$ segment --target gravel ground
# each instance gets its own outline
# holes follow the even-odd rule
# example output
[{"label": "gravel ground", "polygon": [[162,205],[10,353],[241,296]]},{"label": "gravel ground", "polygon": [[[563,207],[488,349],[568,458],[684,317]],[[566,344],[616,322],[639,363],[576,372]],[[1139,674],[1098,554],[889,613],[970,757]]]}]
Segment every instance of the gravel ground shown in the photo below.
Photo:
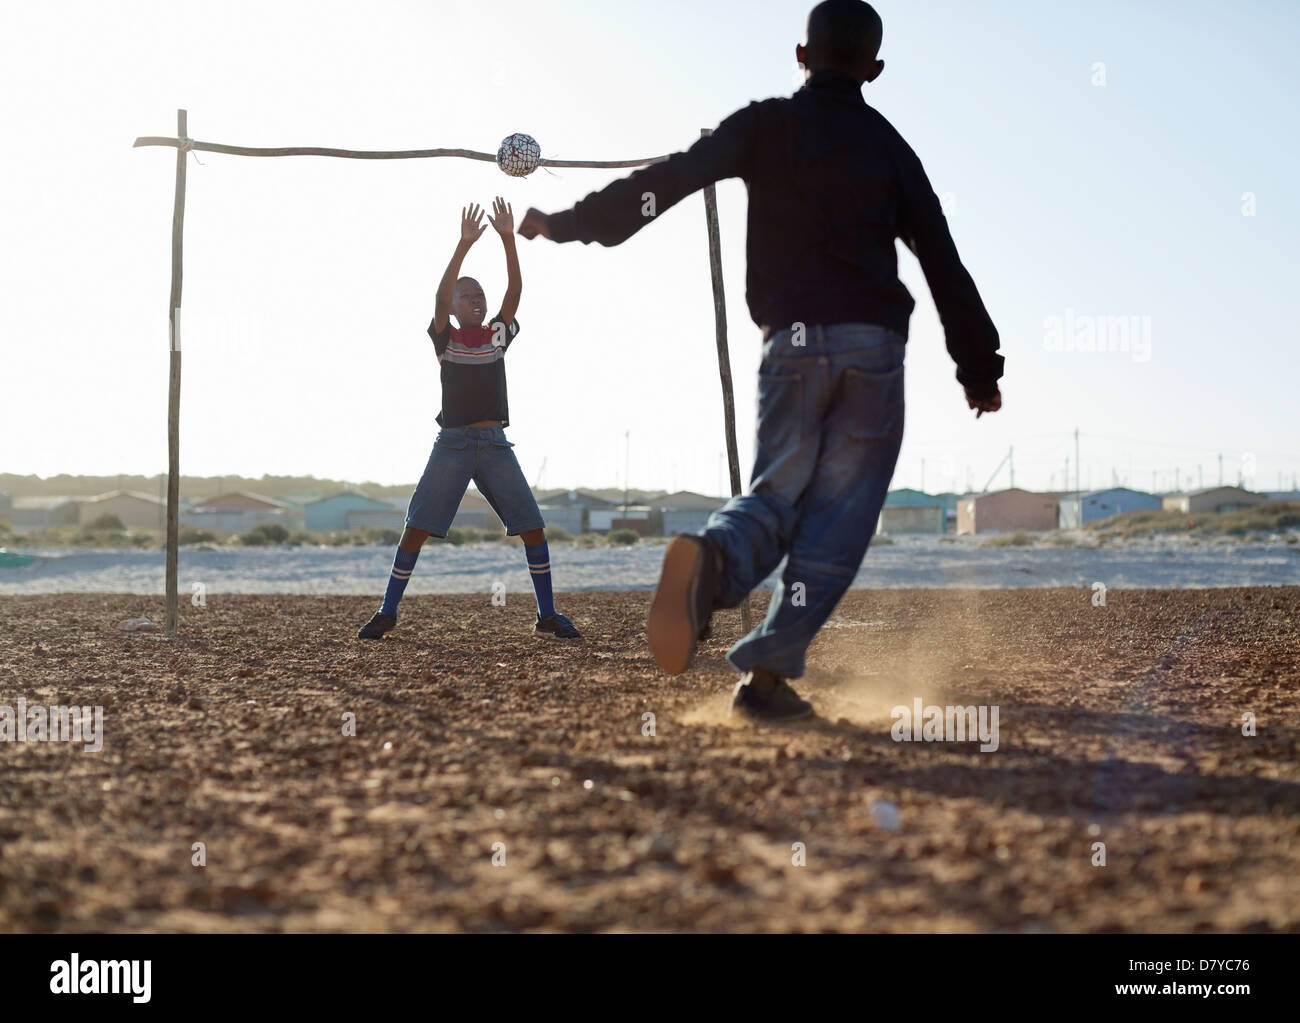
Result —
[{"label": "gravel ground", "polygon": [[[375,605],[373,597],[225,596],[182,607],[182,640],[118,630],[124,618],[162,615],[161,597],[99,594],[0,597],[0,704],[103,706],[103,750],[62,742],[0,742],[0,931],[413,931],[418,930],[889,931],[1300,930],[1300,587],[1171,591],[1111,590],[1097,608],[1088,589],[852,591],[813,648],[801,688],[821,712],[811,723],[787,728],[743,726],[729,719],[726,645],[739,636],[739,613],[722,613],[694,671],[676,680],[659,673],[643,642],[647,592],[562,593],[558,603],[587,633],[578,645],[534,640],[531,599],[513,593],[502,608],[480,595],[409,596],[399,629],[378,645],[352,638]],[[999,744],[991,753],[970,742],[893,742],[891,708],[929,703],[998,706]],[[1253,714],[1258,734],[1243,736],[1242,715]],[[343,735],[345,715],[355,715],[355,736]]]}]

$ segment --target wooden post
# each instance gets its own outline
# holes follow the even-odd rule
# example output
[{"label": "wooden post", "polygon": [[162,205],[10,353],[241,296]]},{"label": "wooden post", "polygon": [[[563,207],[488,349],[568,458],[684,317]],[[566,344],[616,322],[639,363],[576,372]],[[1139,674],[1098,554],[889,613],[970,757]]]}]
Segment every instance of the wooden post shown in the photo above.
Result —
[{"label": "wooden post", "polygon": [[[721,265],[720,236],[715,185],[711,183],[704,188],[704,195],[715,318],[716,343],[724,406],[724,424],[730,475],[731,496],[741,494],[741,482],[736,435],[734,394],[729,357],[724,288]],[[742,625],[746,633],[752,629],[748,597],[741,604]],[[712,136],[712,128],[701,129],[701,136]]]},{"label": "wooden post", "polygon": [[178,112],[176,179],[172,234],[172,266],[169,308],[170,364],[168,410],[168,454],[165,630],[168,637],[175,640],[178,630],[178,511],[180,478],[179,471],[179,418],[181,371],[181,316],[183,229],[188,151],[187,112],[181,108]]},{"label": "wooden post", "polygon": [[[181,367],[181,328],[182,250],[187,154],[191,151],[258,157],[314,156],[374,160],[441,158],[462,158],[487,162],[495,161],[495,154],[463,149],[436,149],[389,151],[372,151],[319,147],[248,147],[198,141],[187,136],[187,111],[178,109],[178,129],[176,138],[149,136],[136,138],[134,147],[173,147],[177,149],[176,182],[172,242],[172,276],[169,308],[170,328],[170,366],[168,419],[167,544],[166,585],[166,634],[175,639],[178,628],[178,595],[179,415]],[[733,495],[739,493],[740,481],[734,422],[734,402],[726,344],[725,306],[723,300],[715,189],[710,185],[706,192],[706,211],[708,216],[720,362]],[[662,162],[667,156],[636,160],[600,161],[541,159],[538,166],[572,168],[631,168]],[[750,629],[748,603],[741,607],[745,629]]]}]

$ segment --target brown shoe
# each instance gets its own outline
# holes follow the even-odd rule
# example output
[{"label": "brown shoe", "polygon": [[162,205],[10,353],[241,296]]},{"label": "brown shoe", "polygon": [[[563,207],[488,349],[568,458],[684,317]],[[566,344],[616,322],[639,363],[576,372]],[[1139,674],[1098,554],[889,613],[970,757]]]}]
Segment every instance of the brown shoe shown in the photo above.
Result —
[{"label": "brown shoe", "polygon": [[716,556],[711,543],[703,536],[683,534],[674,538],[667,548],[659,582],[651,606],[647,622],[647,633],[652,652],[659,666],[669,674],[680,675],[692,665],[699,639],[708,634],[718,579]]}]

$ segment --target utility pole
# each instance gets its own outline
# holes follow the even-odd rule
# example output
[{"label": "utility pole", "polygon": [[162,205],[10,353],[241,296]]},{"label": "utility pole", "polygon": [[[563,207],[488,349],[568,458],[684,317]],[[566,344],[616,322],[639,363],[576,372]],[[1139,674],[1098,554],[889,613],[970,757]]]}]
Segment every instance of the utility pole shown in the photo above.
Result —
[{"label": "utility pole", "polygon": [[1079,452],[1079,431],[1077,426],[1074,434],[1076,454],[1075,455],[1075,487],[1076,497],[1081,497],[1081,492],[1079,482],[1080,467]]},{"label": "utility pole", "polygon": [[1222,453],[1219,453],[1218,458],[1218,485],[1223,487],[1223,457]]},{"label": "utility pole", "polygon": [[630,467],[630,430],[625,432],[625,495],[623,507],[623,528],[629,528],[628,521],[629,487],[630,487],[629,475]]},{"label": "utility pole", "polygon": [[1203,489],[1203,481],[1202,468],[1200,464],[1198,464],[1197,469],[1198,489]]}]

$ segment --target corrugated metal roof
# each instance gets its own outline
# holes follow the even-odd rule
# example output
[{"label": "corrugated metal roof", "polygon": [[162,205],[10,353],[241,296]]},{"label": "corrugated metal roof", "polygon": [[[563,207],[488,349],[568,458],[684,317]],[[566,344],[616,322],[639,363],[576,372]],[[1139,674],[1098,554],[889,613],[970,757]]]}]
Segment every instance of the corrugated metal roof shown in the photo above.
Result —
[{"label": "corrugated metal roof", "polygon": [[244,491],[234,491],[208,498],[197,500],[190,506],[195,510],[236,508],[265,507],[279,509],[287,509],[291,507],[287,502]]},{"label": "corrugated metal roof", "polygon": [[165,501],[156,495],[130,490],[115,490],[91,497],[78,499],[84,503],[91,504],[103,502],[116,498],[127,497],[157,505],[166,505]]}]

